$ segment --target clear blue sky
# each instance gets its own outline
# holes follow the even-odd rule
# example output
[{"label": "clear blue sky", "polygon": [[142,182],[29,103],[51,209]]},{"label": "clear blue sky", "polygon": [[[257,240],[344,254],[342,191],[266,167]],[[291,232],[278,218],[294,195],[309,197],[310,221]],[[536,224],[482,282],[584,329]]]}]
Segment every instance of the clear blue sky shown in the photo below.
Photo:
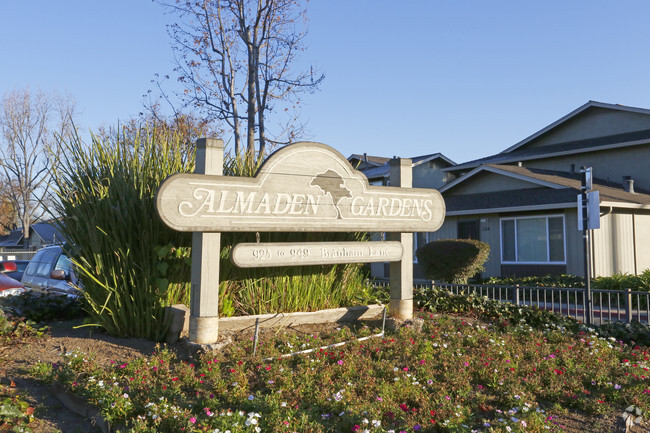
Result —
[{"label": "clear blue sky", "polygon": [[[303,121],[307,119],[312,140],[326,143],[347,156],[352,153],[406,157],[441,152],[458,163],[502,151],[592,99],[603,102],[650,108],[650,0],[626,0],[464,1],[432,0],[393,2],[378,0],[311,0],[309,7],[311,21],[305,63],[311,63],[327,75],[320,92],[304,97]],[[172,73],[171,51],[165,25],[170,19],[156,3],[146,0],[76,1],[0,0],[0,94],[21,87],[66,92],[75,97],[82,111],[81,127],[92,130],[136,115],[141,109],[142,97],[155,73]]]}]

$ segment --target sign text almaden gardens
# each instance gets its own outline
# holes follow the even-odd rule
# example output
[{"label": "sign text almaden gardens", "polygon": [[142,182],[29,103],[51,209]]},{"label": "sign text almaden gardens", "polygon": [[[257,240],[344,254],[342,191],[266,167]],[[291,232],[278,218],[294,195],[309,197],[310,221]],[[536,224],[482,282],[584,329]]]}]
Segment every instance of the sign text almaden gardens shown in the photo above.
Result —
[{"label": "sign text almaden gardens", "polygon": [[412,317],[412,232],[433,232],[442,225],[445,212],[443,199],[436,189],[411,188],[411,160],[392,160],[391,165],[391,186],[370,186],[364,174],[354,169],[340,153],[328,146],[316,143],[298,143],[284,147],[271,155],[252,178],[222,176],[223,158],[223,144],[222,140],[202,139],[197,141],[196,169],[194,174],[179,174],[169,177],[161,186],[157,195],[157,208],[160,218],[174,230],[193,232],[192,255],[192,280],[189,327],[190,341],[197,343],[216,343],[219,319],[218,304],[221,232],[389,232],[391,242],[242,243],[233,248],[231,259],[239,267],[289,266],[344,263],[391,262],[390,316],[406,319]]},{"label": "sign text almaden gardens", "polygon": [[184,174],[174,175],[165,181],[158,192],[157,203],[159,215],[168,226],[179,231],[223,232],[232,231],[290,231],[335,232],[370,231],[379,232],[430,232],[439,229],[444,217],[444,203],[438,191],[429,189],[370,186],[364,174],[353,169],[347,160],[337,151],[323,144],[311,143],[297,143],[283,148],[271,155],[254,178]]}]

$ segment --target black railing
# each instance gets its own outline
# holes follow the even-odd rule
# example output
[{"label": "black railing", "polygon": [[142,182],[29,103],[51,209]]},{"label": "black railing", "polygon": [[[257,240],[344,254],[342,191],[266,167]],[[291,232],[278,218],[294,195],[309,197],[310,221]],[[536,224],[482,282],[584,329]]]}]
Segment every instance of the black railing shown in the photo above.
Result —
[{"label": "black railing", "polygon": [[[586,323],[587,310],[585,306],[585,290],[581,288],[569,288],[497,285],[462,284],[452,284],[433,282],[419,281],[414,283],[414,289],[434,286],[454,294],[472,294],[503,302],[510,302],[519,305],[527,305],[568,316]],[[616,321],[627,322],[635,320],[642,323],[650,323],[650,292],[626,290],[606,290],[592,289],[592,311],[593,323],[599,324]],[[388,287],[390,282],[383,280],[373,280],[372,285],[379,287]]]}]

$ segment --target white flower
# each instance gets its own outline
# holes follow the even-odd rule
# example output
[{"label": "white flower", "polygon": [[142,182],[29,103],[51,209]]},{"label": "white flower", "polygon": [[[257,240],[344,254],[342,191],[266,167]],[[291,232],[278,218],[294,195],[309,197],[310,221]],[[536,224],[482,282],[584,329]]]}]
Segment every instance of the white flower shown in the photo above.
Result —
[{"label": "white flower", "polygon": [[373,427],[377,428],[378,427],[381,425],[381,421],[377,420],[373,420],[372,423]]}]

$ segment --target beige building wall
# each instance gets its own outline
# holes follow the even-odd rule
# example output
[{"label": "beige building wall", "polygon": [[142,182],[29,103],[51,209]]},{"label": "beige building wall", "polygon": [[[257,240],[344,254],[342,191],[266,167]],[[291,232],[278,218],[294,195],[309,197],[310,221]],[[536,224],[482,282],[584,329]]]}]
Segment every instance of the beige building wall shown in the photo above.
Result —
[{"label": "beige building wall", "polygon": [[646,114],[592,107],[577,117],[555,128],[527,145],[528,148],[539,147],[552,144],[618,134],[647,129],[650,129],[650,117]]},{"label": "beige building wall", "polygon": [[635,251],[634,218],[631,214],[615,212],[600,216],[600,228],[592,231],[593,255],[593,276],[609,276],[616,273],[622,273],[635,274]]},{"label": "beige building wall", "polygon": [[634,221],[635,249],[636,265],[637,273],[640,274],[646,270],[650,269],[650,215],[637,215],[633,215]]},{"label": "beige building wall", "polygon": [[581,166],[592,167],[592,173],[595,178],[603,179],[621,185],[623,184],[623,176],[633,176],[635,188],[640,189],[650,190],[650,170],[646,169],[650,159],[650,144],[621,149],[615,149],[584,154],[569,155],[562,157],[549,158],[538,161],[523,161],[524,167],[545,169],[569,172],[574,168],[577,172]]},{"label": "beige building wall", "polygon": [[[600,228],[591,231],[592,276],[609,276],[615,273],[639,274],[650,267],[650,215],[633,215],[629,213],[614,211],[601,217]],[[582,231],[578,231],[577,214],[576,208],[563,211],[565,218],[566,274],[584,276],[584,260]],[[480,222],[480,240],[490,245],[490,254],[482,277],[501,276],[500,245],[500,219],[498,214],[475,215]],[[441,239],[454,239],[457,235],[457,226],[459,218],[465,220],[469,217],[448,216],[442,226],[437,232],[429,233],[429,241]],[[538,215],[545,215],[543,211]]]},{"label": "beige building wall", "polygon": [[650,269],[650,215],[637,215],[639,214],[633,216],[634,226],[634,249],[636,261],[636,270],[639,275],[646,270]]},{"label": "beige building wall", "polygon": [[473,176],[471,182],[461,183],[455,186],[445,193],[450,196],[491,192],[499,192],[509,190],[515,190],[535,188],[540,188],[542,187],[529,181],[523,180],[508,176],[501,175],[485,171],[483,171]]}]

